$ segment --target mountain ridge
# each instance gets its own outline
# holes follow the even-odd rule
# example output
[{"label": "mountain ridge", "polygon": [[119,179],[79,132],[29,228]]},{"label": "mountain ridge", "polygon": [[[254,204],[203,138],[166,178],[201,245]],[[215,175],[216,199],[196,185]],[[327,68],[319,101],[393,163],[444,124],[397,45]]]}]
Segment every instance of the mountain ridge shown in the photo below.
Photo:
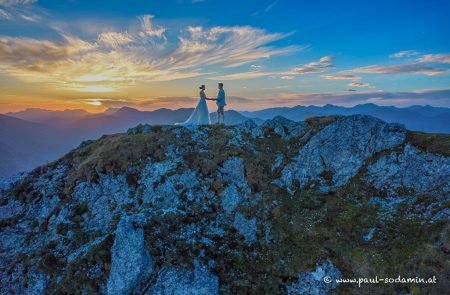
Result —
[{"label": "mountain ridge", "polygon": [[[401,124],[389,124],[367,115],[315,117],[298,123],[279,116],[258,126],[250,120],[235,126],[162,126],[138,125],[123,133],[104,136],[97,140],[86,142],[56,161],[0,184],[0,256],[6,268],[0,275],[0,291],[38,294],[86,292],[106,294],[157,294],[191,291],[200,294],[273,294],[382,293],[399,294],[413,291],[443,293],[446,289],[446,276],[450,267],[445,257],[450,245],[447,232],[450,170],[449,136],[407,131]],[[437,277],[437,284],[387,285],[366,284],[356,290],[345,284],[323,284],[323,276],[333,279],[370,276],[372,272],[381,277]]]},{"label": "mountain ridge", "polygon": [[[175,111],[167,109],[159,109],[152,112],[144,112],[131,108],[120,108],[96,114],[78,110],[54,111],[39,109],[30,109],[16,113],[11,113],[7,117],[23,120],[18,122],[27,121],[30,129],[33,129],[36,134],[40,134],[44,132],[47,136],[22,136],[21,140],[17,140],[18,132],[16,138],[6,131],[6,125],[0,120],[0,140],[2,144],[3,151],[0,155],[0,161],[8,161],[8,165],[0,165],[0,177],[7,177],[22,171],[31,169],[46,162],[53,160],[79,145],[83,141],[97,138],[105,134],[124,132],[129,128],[140,123],[157,124],[173,124],[177,122],[184,122],[190,115],[193,109],[179,109]],[[240,123],[248,119],[237,112],[230,110],[225,113],[228,123],[233,124]],[[16,152],[25,150],[29,156],[24,157]],[[41,147],[36,149],[28,149],[34,145]],[[211,118],[214,123],[216,114],[213,113]],[[20,130],[20,126],[14,127],[7,127]],[[21,118],[10,117],[14,114]]]}]

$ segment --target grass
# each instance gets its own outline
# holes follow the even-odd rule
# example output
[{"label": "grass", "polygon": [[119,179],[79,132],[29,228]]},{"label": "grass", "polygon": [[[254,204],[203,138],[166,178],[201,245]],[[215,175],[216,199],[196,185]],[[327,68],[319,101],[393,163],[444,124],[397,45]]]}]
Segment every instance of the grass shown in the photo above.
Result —
[{"label": "grass", "polygon": [[408,131],[406,135],[406,141],[416,147],[420,149],[431,153],[440,154],[446,156],[450,156],[450,134],[441,134],[427,133],[415,131]]}]

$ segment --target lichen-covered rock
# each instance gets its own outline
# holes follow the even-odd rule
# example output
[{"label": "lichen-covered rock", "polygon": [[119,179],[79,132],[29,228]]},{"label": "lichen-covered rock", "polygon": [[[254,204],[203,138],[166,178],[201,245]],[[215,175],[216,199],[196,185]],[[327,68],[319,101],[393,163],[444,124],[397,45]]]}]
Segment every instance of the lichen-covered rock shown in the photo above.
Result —
[{"label": "lichen-covered rock", "polygon": [[[114,215],[114,212],[120,212],[122,206],[132,204],[136,201],[130,198],[130,189],[127,183],[125,174],[113,176],[100,173],[98,183],[86,182],[79,182],[76,186],[72,195],[73,200],[77,202],[77,206],[65,205],[73,207],[72,211],[76,208],[80,208],[78,213],[82,219],[82,227],[87,231],[100,231],[104,234],[109,232],[109,225]],[[66,211],[60,211],[61,213]]]},{"label": "lichen-covered rock", "polygon": [[7,202],[4,206],[0,206],[0,221],[14,218],[19,216],[20,214],[24,212],[24,208],[22,205],[22,203],[16,200],[7,200]]},{"label": "lichen-covered rock", "polygon": [[300,137],[307,132],[307,124],[304,122],[296,122],[285,118],[281,116],[277,116],[272,119],[264,122],[261,127],[270,129],[274,132],[279,135],[284,139],[288,140],[296,137]]},{"label": "lichen-covered rock", "polygon": [[410,190],[415,193],[429,193],[450,194],[450,158],[419,151],[408,143],[401,152],[394,152],[382,157],[372,164],[367,167],[366,180],[378,190],[383,191],[390,195],[396,195],[400,189],[405,189]]},{"label": "lichen-covered rock", "polygon": [[256,225],[257,225],[256,221],[256,217],[254,217],[250,219],[244,217],[241,213],[237,213],[234,219],[233,224],[236,229],[244,238],[247,243],[250,244],[254,243],[256,240],[256,229],[257,231]]},{"label": "lichen-covered rock", "polygon": [[237,157],[232,157],[225,161],[222,166],[219,170],[219,178],[223,180],[227,184],[221,195],[222,199],[222,205],[224,209],[227,213],[231,213],[239,204],[242,201],[247,197],[250,192],[250,189],[247,182],[245,178],[244,164],[243,160]]},{"label": "lichen-covered rock", "polygon": [[11,189],[14,185],[16,183],[21,180],[22,180],[27,177],[28,173],[26,172],[22,172],[7,178],[1,178],[0,181],[0,201],[3,197],[2,191],[5,191]]},{"label": "lichen-covered rock", "polygon": [[255,138],[262,137],[263,135],[263,131],[261,127],[256,124],[253,120],[246,120],[246,121],[242,123],[235,126],[236,129],[246,134],[250,135],[250,137]]},{"label": "lichen-covered rock", "polygon": [[179,295],[210,295],[219,294],[219,284],[218,277],[210,272],[205,265],[201,265],[196,261],[194,270],[171,268],[162,268],[157,275],[155,284],[151,286],[145,295],[162,295],[166,294]]},{"label": "lichen-covered rock", "polygon": [[116,229],[114,243],[111,252],[112,265],[107,284],[107,294],[113,295],[129,294],[135,288],[138,283],[147,278],[153,273],[153,266],[151,257],[145,247],[144,232],[142,228],[136,228],[131,217],[127,216],[123,216],[120,221]]},{"label": "lichen-covered rock", "polygon": [[321,189],[326,191],[332,188],[336,188],[345,185],[358,171],[364,163],[364,161],[379,151],[390,149],[402,143],[405,138],[405,131],[404,127],[398,124],[388,124],[378,119],[369,116],[359,115],[340,117],[334,122],[323,128],[320,132],[313,136],[305,146],[301,148],[297,156],[283,169],[281,178],[279,184],[285,187],[292,192],[293,191],[292,184],[296,180],[301,188],[305,187],[311,183],[318,182]]},{"label": "lichen-covered rock", "polygon": [[41,272],[37,271],[33,269],[28,272],[28,277],[29,281],[28,286],[29,286],[26,290],[25,294],[35,295],[46,294],[46,290],[48,285],[49,280],[49,276]]},{"label": "lichen-covered rock", "polygon": [[148,124],[140,124],[136,126],[128,129],[127,132],[127,134],[133,135],[140,134],[147,134],[151,132],[152,128],[152,126]]},{"label": "lichen-covered rock", "polygon": [[287,293],[292,295],[296,294],[313,295],[326,295],[331,290],[336,288],[337,284],[336,280],[340,279],[342,275],[339,269],[335,267],[331,261],[328,258],[326,261],[316,266],[315,270],[311,272],[300,272],[298,276],[298,280],[296,283],[287,286]]}]

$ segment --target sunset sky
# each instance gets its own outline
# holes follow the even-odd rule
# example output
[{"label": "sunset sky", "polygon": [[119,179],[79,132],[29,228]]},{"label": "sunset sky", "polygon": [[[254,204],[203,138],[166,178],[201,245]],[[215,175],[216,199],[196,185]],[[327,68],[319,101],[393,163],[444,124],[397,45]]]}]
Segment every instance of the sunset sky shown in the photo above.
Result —
[{"label": "sunset sky", "polygon": [[53,109],[85,109],[93,112],[102,111],[109,107],[131,106],[143,110],[162,108],[194,107],[198,98],[198,86],[205,83],[208,97],[216,95],[217,82],[224,82],[230,109],[250,110],[279,106],[334,104],[348,106],[364,103],[401,106],[416,105],[450,106],[450,0],[406,1],[384,0],[373,1],[271,0],[248,1],[185,0],[0,0],[0,113],[34,107]]}]

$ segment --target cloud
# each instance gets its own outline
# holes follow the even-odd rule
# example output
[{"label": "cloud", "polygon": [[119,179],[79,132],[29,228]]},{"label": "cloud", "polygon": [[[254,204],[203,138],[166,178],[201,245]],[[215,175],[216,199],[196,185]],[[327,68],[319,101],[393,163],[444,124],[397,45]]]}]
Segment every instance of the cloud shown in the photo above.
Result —
[{"label": "cloud", "polygon": [[238,26],[236,27],[214,27],[210,28],[198,27],[188,27],[179,38],[179,45],[177,49],[169,54],[167,58],[161,60],[159,63],[178,70],[203,66],[221,64],[227,67],[236,67],[263,59],[269,58],[272,56],[290,53],[302,48],[297,46],[275,47],[268,45],[271,43],[283,39],[292,34],[268,33],[264,30],[248,26]]},{"label": "cloud", "polygon": [[251,79],[272,75],[277,73],[270,72],[250,71],[248,72],[243,72],[225,75],[212,77],[207,77],[207,79],[212,80],[221,80],[225,81],[234,80],[240,80]]},{"label": "cloud", "polygon": [[362,78],[351,74],[330,74],[328,75],[322,75],[323,78],[327,80],[359,80]]},{"label": "cloud", "polygon": [[0,8],[0,19],[4,19],[8,20],[12,19],[12,15],[8,12],[3,9]]},{"label": "cloud", "polygon": [[420,53],[414,50],[404,50],[406,51],[402,51],[389,55],[390,58],[402,58],[414,56],[419,54]]},{"label": "cloud", "polygon": [[286,76],[281,76],[280,79],[287,80],[291,80],[296,78],[294,76],[284,75]]},{"label": "cloud", "polygon": [[258,71],[264,68],[262,67],[264,66],[256,65],[250,65],[250,69],[251,68],[256,71]]},{"label": "cloud", "polygon": [[133,42],[134,40],[133,36],[132,36],[126,32],[125,33],[115,32],[102,32],[98,37],[98,42],[104,44],[108,46],[115,47]]},{"label": "cloud", "polygon": [[450,64],[450,54],[426,54],[428,55],[424,55],[419,58],[418,59],[419,62],[430,63],[443,63]]},{"label": "cloud", "polygon": [[346,85],[349,85],[347,86],[354,87],[368,87],[372,85],[368,83],[353,82]]},{"label": "cloud", "polygon": [[438,68],[429,66],[422,63],[416,63],[412,64],[397,65],[383,66],[375,65],[364,67],[356,68],[351,71],[356,73],[375,74],[390,74],[411,73],[416,73],[423,74],[428,76],[432,76],[442,74],[448,71],[447,69]]},{"label": "cloud", "polygon": [[276,0],[272,2],[264,8],[260,10],[256,11],[251,14],[252,17],[256,17],[256,16],[265,14],[269,12],[278,4],[279,0]]},{"label": "cloud", "polygon": [[274,1],[265,8],[264,11],[265,13],[269,12],[272,8],[276,6],[279,1],[280,0],[276,0]]},{"label": "cloud", "polygon": [[277,86],[262,88],[264,90],[275,90],[286,89],[290,87],[286,85],[279,85],[281,86]]},{"label": "cloud", "polygon": [[326,57],[322,57],[319,61],[311,62],[300,67],[295,68],[285,73],[287,75],[298,75],[302,74],[319,73],[324,71],[333,67],[332,62],[334,61],[334,57],[330,56],[324,56]]},{"label": "cloud", "polygon": [[0,0],[0,5],[5,6],[23,5],[27,5],[32,4],[37,2],[37,0]]},{"label": "cloud", "polygon": [[[140,18],[140,27],[123,32],[109,31],[100,33],[94,38],[88,39],[66,34],[61,31],[59,41],[12,37],[0,37],[0,72],[27,82],[49,82],[57,89],[67,89],[85,92],[114,92],[143,82],[164,81],[196,77],[207,73],[203,68],[218,65],[225,67],[233,67],[266,59],[271,56],[289,53],[301,48],[296,46],[280,47],[270,46],[272,42],[285,38],[291,34],[269,33],[261,29],[250,27],[188,27],[181,32],[177,40],[172,40],[173,48],[166,48],[165,27],[153,24],[153,16],[147,15]],[[273,74],[260,72],[260,66],[253,65],[254,71],[215,77],[214,79],[228,80],[240,78],[248,79]]]},{"label": "cloud", "polygon": [[133,103],[124,99],[115,99],[95,98],[92,98],[88,99],[82,99],[82,103],[83,102],[92,106],[104,107],[108,108],[112,108],[129,107],[133,105]]},{"label": "cloud", "polygon": [[155,17],[152,15],[145,15],[141,17],[141,32],[138,34],[142,37],[154,37],[165,38],[164,33],[167,29],[161,26],[155,26],[151,20]]},{"label": "cloud", "polygon": [[16,18],[24,20],[33,22],[37,21],[41,19],[39,11],[34,5],[38,0],[0,0],[0,19],[8,20],[12,20]]}]

